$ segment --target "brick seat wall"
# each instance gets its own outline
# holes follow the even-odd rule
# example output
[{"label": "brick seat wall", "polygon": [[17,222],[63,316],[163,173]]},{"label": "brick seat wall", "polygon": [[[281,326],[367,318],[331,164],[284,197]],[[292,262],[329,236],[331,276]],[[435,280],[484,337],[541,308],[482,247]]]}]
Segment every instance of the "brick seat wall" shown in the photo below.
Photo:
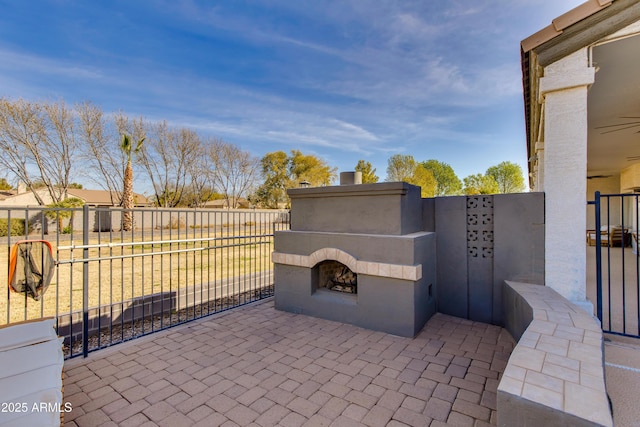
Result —
[{"label": "brick seat wall", "polygon": [[550,288],[545,286],[511,282],[505,282],[503,290],[503,303],[505,326],[517,342],[498,387],[497,400],[497,425],[513,427],[529,425],[560,426],[612,426],[613,423],[606,391],[604,376],[603,334],[597,320]]}]

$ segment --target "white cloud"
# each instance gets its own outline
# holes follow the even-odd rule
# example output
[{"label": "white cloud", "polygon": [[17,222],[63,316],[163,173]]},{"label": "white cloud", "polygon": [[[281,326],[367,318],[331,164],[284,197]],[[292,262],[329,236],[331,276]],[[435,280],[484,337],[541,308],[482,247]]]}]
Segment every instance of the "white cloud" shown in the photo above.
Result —
[{"label": "white cloud", "polygon": [[[186,40],[193,38],[212,50],[199,55],[215,55],[216,43],[232,43],[240,48],[219,53],[230,57],[219,63],[211,61],[210,69],[197,69],[172,63],[172,57],[127,55],[111,45],[93,46],[88,40],[82,49],[95,49],[86,57],[109,58],[98,66],[38,56],[0,47],[0,87],[18,87],[21,94],[37,93],[46,83],[66,97],[89,96],[95,103],[153,119],[166,119],[174,126],[186,126],[230,141],[261,155],[268,151],[301,147],[337,161],[355,163],[351,158],[378,158],[401,152],[413,153],[416,158],[436,158],[445,148],[478,146],[501,137],[469,122],[476,110],[499,107],[518,98],[521,88],[518,46],[524,26],[532,26],[534,32],[563,12],[544,17],[540,26],[534,22],[536,8],[571,8],[548,0],[496,0],[492,2],[450,0],[446,2],[331,0],[322,3],[279,0],[253,3],[245,12],[232,3],[185,0],[180,2],[167,1],[154,7],[154,17],[163,21],[145,23],[156,31],[175,30]],[[257,55],[242,57],[243,46],[253,50]],[[254,63],[264,68],[253,75],[249,65]],[[248,11],[262,8],[270,13],[261,16]],[[235,66],[245,80],[234,79]]]},{"label": "white cloud", "polygon": [[4,48],[0,48],[0,69],[10,70],[14,72],[24,73],[47,74],[52,74],[73,79],[102,79],[104,76],[100,70],[95,68],[82,66],[65,61],[34,55],[20,53]]},{"label": "white cloud", "polygon": [[335,119],[330,119],[329,122],[334,123],[338,126],[338,129],[334,129],[336,133],[348,138],[353,138],[357,140],[369,141],[378,141],[380,140],[377,136],[363,128],[359,126],[339,120]]}]

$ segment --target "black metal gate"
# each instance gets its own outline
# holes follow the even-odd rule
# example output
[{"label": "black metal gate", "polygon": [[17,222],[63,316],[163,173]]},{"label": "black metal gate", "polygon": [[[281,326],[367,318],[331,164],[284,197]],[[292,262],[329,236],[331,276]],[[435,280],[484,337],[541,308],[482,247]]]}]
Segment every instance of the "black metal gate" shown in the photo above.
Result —
[{"label": "black metal gate", "polygon": [[[595,192],[594,200],[587,203],[593,206],[594,227],[587,230],[587,268],[595,268],[595,291],[597,316],[601,322],[603,332],[619,335],[640,338],[640,258],[638,252],[638,232],[640,228],[639,209],[639,194],[602,194]],[[587,292],[590,288],[594,283],[587,283]]]}]

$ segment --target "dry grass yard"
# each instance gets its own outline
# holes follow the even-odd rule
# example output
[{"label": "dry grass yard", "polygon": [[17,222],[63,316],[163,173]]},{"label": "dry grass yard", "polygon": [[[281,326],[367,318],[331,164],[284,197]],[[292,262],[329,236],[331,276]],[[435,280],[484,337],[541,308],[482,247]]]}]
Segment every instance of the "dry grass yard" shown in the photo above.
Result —
[{"label": "dry grass yard", "polygon": [[[94,308],[130,300],[133,298],[201,285],[205,291],[216,282],[253,273],[271,269],[270,255],[273,249],[273,240],[271,236],[232,236],[240,233],[232,228],[214,236],[195,230],[190,233],[157,235],[145,235],[145,241],[135,241],[139,237],[134,236],[130,239],[113,238],[110,243],[96,237],[90,240],[88,258],[89,307]],[[54,242],[54,256],[59,262],[49,287],[41,300],[37,301],[6,289],[8,297],[0,298],[0,325],[13,322],[82,310],[84,257],[81,238],[67,241]],[[10,247],[3,244],[0,248],[0,258],[8,264]],[[8,268],[0,268],[0,283],[8,283]]]}]

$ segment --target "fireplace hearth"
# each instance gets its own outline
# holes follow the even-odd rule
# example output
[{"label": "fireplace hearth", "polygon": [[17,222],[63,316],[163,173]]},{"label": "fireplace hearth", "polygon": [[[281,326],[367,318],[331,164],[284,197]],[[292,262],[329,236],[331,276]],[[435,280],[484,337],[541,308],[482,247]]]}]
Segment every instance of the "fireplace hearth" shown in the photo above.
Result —
[{"label": "fireplace hearth", "polygon": [[328,290],[353,294],[357,294],[357,274],[353,272],[345,265],[337,261],[329,260],[318,264],[313,274],[318,276],[317,283],[318,283],[317,287],[321,289],[323,288]]},{"label": "fireplace hearth", "polygon": [[273,259],[274,264],[275,304],[277,309],[319,317],[404,336],[415,336],[426,322],[435,312],[435,233],[423,231],[422,202],[419,187],[403,183],[382,183],[378,184],[356,184],[327,187],[299,188],[288,191],[291,201],[291,230],[276,232]]}]

